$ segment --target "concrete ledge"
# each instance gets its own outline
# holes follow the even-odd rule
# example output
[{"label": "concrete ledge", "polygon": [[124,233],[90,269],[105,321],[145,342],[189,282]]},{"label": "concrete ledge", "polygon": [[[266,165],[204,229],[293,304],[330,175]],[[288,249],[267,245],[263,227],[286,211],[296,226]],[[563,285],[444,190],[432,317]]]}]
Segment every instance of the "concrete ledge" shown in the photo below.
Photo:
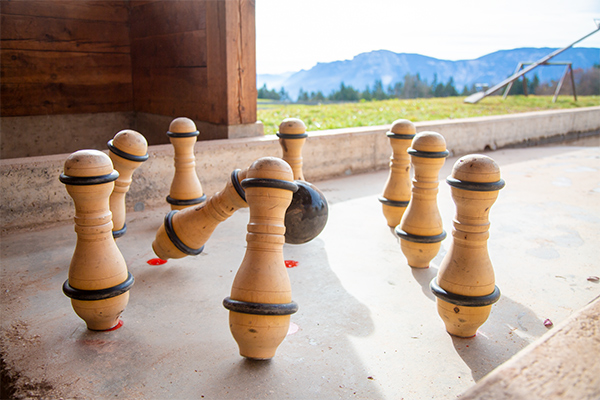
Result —
[{"label": "concrete ledge", "polygon": [[[455,155],[459,155],[555,137],[570,135],[600,134],[600,107],[584,108],[465,119],[448,121],[419,122],[415,123],[418,132],[430,130],[436,131],[445,136],[450,151]],[[60,154],[48,156],[0,160],[0,170],[2,177],[2,202],[0,206],[0,215],[3,231],[35,227],[68,220],[73,216],[72,202],[58,178],[68,154]],[[377,170],[387,168],[391,151],[385,132],[390,128],[386,126],[380,126],[312,132],[303,150],[305,178],[313,182],[340,176]],[[248,138],[215,140],[198,142],[195,148],[196,168],[206,194],[211,195],[222,188],[233,169],[246,167],[256,159],[265,156],[282,156],[277,136],[261,136]],[[145,207],[155,207],[164,204],[174,174],[172,145],[156,145],[149,148],[149,159],[135,172],[127,200],[128,212]]]},{"label": "concrete ledge", "polygon": [[595,301],[569,318],[485,377],[475,386],[459,397],[464,400],[472,400],[501,399],[505,400],[540,399],[580,400],[600,398],[600,298]]}]

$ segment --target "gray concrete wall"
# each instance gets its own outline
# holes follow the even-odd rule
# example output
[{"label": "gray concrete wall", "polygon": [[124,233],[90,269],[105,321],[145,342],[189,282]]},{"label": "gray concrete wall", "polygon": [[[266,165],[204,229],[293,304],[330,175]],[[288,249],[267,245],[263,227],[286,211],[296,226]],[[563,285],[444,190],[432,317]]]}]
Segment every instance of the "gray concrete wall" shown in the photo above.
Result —
[{"label": "gray concrete wall", "polygon": [[[449,149],[455,156],[524,143],[533,143],[567,135],[600,135],[600,107],[585,108],[444,121],[416,122],[417,132],[434,131],[441,133],[446,139]],[[67,154],[0,160],[2,199],[0,210],[3,231],[42,226],[71,219],[74,215],[72,202],[64,187],[58,180]],[[311,133],[303,150],[305,179],[312,182],[330,178],[386,168],[392,151],[385,133],[390,126],[378,126],[315,132]],[[282,156],[277,136],[262,136],[250,138],[218,140],[199,142],[195,146],[196,169],[206,194],[210,196],[223,187],[233,169],[246,167],[258,158],[265,156]],[[149,159],[134,173],[132,186],[127,196],[128,212],[144,207],[154,207],[164,204],[174,172],[173,161],[173,151],[171,145],[156,145],[149,148]]]}]

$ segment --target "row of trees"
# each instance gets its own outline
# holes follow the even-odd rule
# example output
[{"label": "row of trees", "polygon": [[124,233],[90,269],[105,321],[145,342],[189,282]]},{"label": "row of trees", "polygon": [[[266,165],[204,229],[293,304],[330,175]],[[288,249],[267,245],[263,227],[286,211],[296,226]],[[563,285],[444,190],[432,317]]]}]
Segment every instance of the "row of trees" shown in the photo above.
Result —
[{"label": "row of trees", "polygon": [[[396,98],[403,99],[440,97],[467,96],[481,89],[473,85],[469,88],[465,85],[460,93],[456,88],[452,76],[446,83],[438,82],[437,75],[434,75],[434,81],[430,84],[418,74],[412,75],[406,74],[402,82],[397,82],[384,88],[381,80],[376,80],[372,87],[368,86],[362,91],[358,90],[353,87],[342,82],[339,89],[333,91],[328,95],[324,95],[321,91],[307,92],[300,88],[297,102],[307,102],[342,101],[346,102],[380,100]],[[600,95],[600,65],[596,65],[588,70],[578,69],[574,71],[575,82],[578,95]],[[527,94],[548,95],[553,94],[557,84],[556,81],[541,83],[537,74],[531,79],[526,79]],[[268,90],[265,83],[258,91],[258,98],[285,101],[291,101],[289,94],[282,87],[278,92],[274,89]],[[512,84],[510,95],[525,94],[522,78]],[[570,79],[565,79],[561,93],[572,93]],[[503,90],[496,93],[502,94]]]}]

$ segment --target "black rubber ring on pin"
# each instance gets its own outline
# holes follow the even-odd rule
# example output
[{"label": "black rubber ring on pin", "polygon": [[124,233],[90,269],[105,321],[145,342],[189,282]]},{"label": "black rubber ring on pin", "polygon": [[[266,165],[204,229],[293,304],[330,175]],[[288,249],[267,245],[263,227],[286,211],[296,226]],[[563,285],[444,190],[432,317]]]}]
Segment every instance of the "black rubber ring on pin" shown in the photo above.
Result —
[{"label": "black rubber ring on pin", "polygon": [[405,240],[416,243],[435,243],[443,241],[447,235],[444,229],[441,234],[437,235],[429,236],[424,236],[411,234],[399,229],[399,226],[396,226],[395,231],[396,235]]},{"label": "black rubber ring on pin", "polygon": [[498,301],[501,295],[499,288],[495,285],[494,291],[488,295],[480,296],[468,296],[460,295],[448,292],[442,288],[437,283],[437,278],[434,278],[430,283],[430,288],[433,294],[440,299],[449,303],[459,306],[481,307],[491,305]]},{"label": "black rubber ring on pin", "polygon": [[107,299],[118,296],[128,291],[134,283],[134,278],[130,272],[128,272],[128,277],[124,282],[115,286],[109,288],[96,290],[87,290],[77,289],[70,286],[68,279],[63,283],[63,293],[68,297],[75,300],[88,301],[93,301]]},{"label": "black rubber ring on pin", "polygon": [[294,314],[298,309],[297,303],[293,302],[280,304],[264,303],[256,303],[234,300],[227,296],[223,301],[223,306],[230,311],[247,314],[258,315],[283,316]]},{"label": "black rubber ring on pin", "polygon": [[232,172],[231,177],[232,184],[238,194],[242,199],[242,200],[246,201],[244,188],[242,187],[239,181],[239,175],[240,169],[237,169]]},{"label": "black rubber ring on pin", "polygon": [[464,190],[471,191],[478,191],[482,192],[493,191],[497,191],[501,189],[505,186],[505,180],[501,179],[495,182],[477,182],[463,181],[449,176],[446,180],[447,184],[452,187]]},{"label": "black rubber ring on pin", "polygon": [[447,150],[439,152],[431,152],[416,150],[410,147],[407,151],[408,154],[412,156],[424,158],[444,158],[448,157],[449,153],[449,151]]},{"label": "black rubber ring on pin", "polygon": [[121,237],[126,233],[127,229],[126,222],[123,227],[124,228],[122,228],[118,230],[113,230],[112,233],[113,238],[116,238],[114,239]]},{"label": "black rubber ring on pin", "polygon": [[64,173],[61,173],[59,177],[60,182],[64,184],[77,186],[94,185],[107,183],[115,181],[119,177],[119,173],[115,170],[109,174],[98,176],[81,177],[65,175]]},{"label": "black rubber ring on pin", "polygon": [[390,131],[388,131],[387,133],[386,131],[386,136],[392,139],[397,139],[412,140],[416,134],[397,134]]},{"label": "black rubber ring on pin", "polygon": [[197,136],[199,135],[199,131],[197,129],[196,131],[190,132],[186,132],[180,133],[168,131],[166,133],[167,136],[175,138],[180,138]]},{"label": "black rubber ring on pin", "polygon": [[289,181],[277,179],[259,178],[247,178],[242,181],[241,185],[244,189],[256,187],[267,187],[288,190],[294,192],[298,191],[298,186],[296,183]]},{"label": "black rubber ring on pin", "polygon": [[198,249],[194,249],[188,246],[182,242],[175,232],[172,223],[172,219],[174,214],[178,212],[178,210],[172,210],[165,216],[164,223],[165,232],[172,243],[176,248],[185,254],[190,255],[198,255],[204,250],[204,246]]},{"label": "black rubber ring on pin", "polygon": [[119,149],[115,146],[113,144],[113,140],[115,139],[111,139],[107,144],[108,149],[113,153],[118,156],[131,161],[138,162],[142,162],[146,161],[149,157],[148,154],[141,156],[135,155],[128,153],[125,152]]},{"label": "black rubber ring on pin", "polygon": [[204,195],[200,196],[202,197],[191,199],[175,199],[169,196],[167,196],[166,201],[170,204],[177,206],[190,206],[194,205],[199,204],[205,201],[207,197],[205,193]]},{"label": "black rubber ring on pin", "polygon": [[288,134],[277,132],[276,135],[281,139],[300,139],[308,137],[308,135],[307,133],[295,134]]},{"label": "black rubber ring on pin", "polygon": [[390,200],[380,196],[378,199],[382,204],[394,207],[407,207],[409,203],[409,201],[402,201]]}]

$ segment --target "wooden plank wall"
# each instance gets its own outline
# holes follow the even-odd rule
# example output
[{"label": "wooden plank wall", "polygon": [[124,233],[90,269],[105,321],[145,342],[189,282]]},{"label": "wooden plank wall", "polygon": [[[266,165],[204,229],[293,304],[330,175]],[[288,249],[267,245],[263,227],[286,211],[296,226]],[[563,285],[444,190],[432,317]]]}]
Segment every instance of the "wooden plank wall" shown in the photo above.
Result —
[{"label": "wooden plank wall", "polygon": [[[103,1],[81,0],[1,0],[1,117],[67,114],[123,112],[136,112],[172,117],[184,116],[220,127],[256,123],[255,8],[255,0],[121,0]],[[226,138],[227,129],[215,129],[200,139]]]},{"label": "wooden plank wall", "polygon": [[255,2],[247,0],[194,1],[171,0],[167,1],[131,1],[131,43],[135,110],[159,115],[182,116],[221,125],[232,125],[256,122],[255,13]]},{"label": "wooden plank wall", "polygon": [[131,111],[133,107],[130,47],[128,23],[129,13],[126,1],[61,1],[57,0],[49,1],[4,0],[0,2],[1,56],[1,113],[2,117],[35,115]]}]

